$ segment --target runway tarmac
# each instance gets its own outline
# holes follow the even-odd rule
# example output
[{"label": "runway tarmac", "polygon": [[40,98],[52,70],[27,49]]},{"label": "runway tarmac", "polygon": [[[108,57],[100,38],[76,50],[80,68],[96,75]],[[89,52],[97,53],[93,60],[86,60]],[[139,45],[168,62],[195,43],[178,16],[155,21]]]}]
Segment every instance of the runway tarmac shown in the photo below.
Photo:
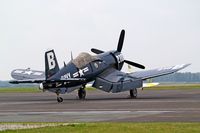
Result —
[{"label": "runway tarmac", "polygon": [[64,103],[57,103],[55,94],[47,92],[42,93],[0,93],[0,122],[91,122],[104,121],[108,122],[112,121],[133,122],[150,122],[154,121],[158,122],[162,122],[164,121],[169,122],[173,121],[178,122],[200,122],[200,89],[180,90],[150,90],[146,89],[146,90],[138,92],[138,99],[129,99],[129,92],[119,93],[118,94],[106,93],[98,90],[92,91],[87,91],[87,95],[86,100],[78,100],[77,91],[69,94],[61,95],[64,99]]}]

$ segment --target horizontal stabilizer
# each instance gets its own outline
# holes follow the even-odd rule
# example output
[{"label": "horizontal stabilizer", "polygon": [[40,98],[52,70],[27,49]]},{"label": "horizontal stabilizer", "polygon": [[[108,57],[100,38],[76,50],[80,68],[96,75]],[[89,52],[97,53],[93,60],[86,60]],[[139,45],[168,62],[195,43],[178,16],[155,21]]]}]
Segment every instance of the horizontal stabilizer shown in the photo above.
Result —
[{"label": "horizontal stabilizer", "polygon": [[14,79],[18,80],[33,79],[45,79],[45,73],[42,71],[27,69],[16,69],[11,72],[11,77]]}]

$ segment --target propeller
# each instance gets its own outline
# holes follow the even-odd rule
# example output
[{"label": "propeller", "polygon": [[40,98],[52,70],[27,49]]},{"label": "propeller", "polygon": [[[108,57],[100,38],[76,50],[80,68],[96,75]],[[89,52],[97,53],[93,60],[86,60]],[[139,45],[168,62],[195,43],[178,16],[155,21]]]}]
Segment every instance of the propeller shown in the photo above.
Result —
[{"label": "propeller", "polygon": [[93,48],[90,50],[94,53],[99,54],[104,53],[104,51],[97,49]]},{"label": "propeller", "polygon": [[73,59],[73,54],[71,50],[71,62]]},{"label": "propeller", "polygon": [[143,69],[145,69],[145,66],[142,65],[128,60],[124,60],[124,62],[130,65]]},{"label": "propeller", "polygon": [[[121,31],[118,43],[117,50],[115,53],[116,55],[116,53],[120,53],[120,55],[123,47],[123,46],[125,35],[125,30],[124,29],[122,30]],[[130,65],[138,68],[145,69],[145,66],[142,65],[128,60],[126,60],[122,61]],[[96,54],[100,54],[105,52],[104,51],[94,48],[92,48],[91,51]],[[118,64],[118,68],[119,66],[119,65],[121,62]]]},{"label": "propeller", "polygon": [[118,43],[117,51],[120,52],[121,52],[123,45],[125,34],[125,30],[122,30],[120,34],[120,37]]}]

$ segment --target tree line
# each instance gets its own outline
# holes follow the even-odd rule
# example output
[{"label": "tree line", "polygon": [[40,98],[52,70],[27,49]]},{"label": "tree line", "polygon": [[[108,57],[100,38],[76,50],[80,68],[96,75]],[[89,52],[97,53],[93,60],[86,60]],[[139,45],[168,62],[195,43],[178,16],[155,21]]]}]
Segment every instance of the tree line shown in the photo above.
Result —
[{"label": "tree line", "polygon": [[200,73],[196,73],[187,72],[183,73],[176,73],[172,74],[159,77],[153,78],[153,80],[152,78],[153,82],[194,82],[192,83],[196,82],[200,82]]}]

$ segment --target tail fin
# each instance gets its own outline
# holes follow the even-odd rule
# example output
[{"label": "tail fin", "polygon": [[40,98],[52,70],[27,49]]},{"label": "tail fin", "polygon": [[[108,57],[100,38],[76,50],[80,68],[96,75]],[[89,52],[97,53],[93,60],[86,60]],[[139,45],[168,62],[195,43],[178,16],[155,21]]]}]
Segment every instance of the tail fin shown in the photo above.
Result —
[{"label": "tail fin", "polygon": [[59,67],[56,57],[54,50],[50,50],[50,51],[45,52],[45,73],[46,79],[47,79],[55,74],[59,71]]}]

